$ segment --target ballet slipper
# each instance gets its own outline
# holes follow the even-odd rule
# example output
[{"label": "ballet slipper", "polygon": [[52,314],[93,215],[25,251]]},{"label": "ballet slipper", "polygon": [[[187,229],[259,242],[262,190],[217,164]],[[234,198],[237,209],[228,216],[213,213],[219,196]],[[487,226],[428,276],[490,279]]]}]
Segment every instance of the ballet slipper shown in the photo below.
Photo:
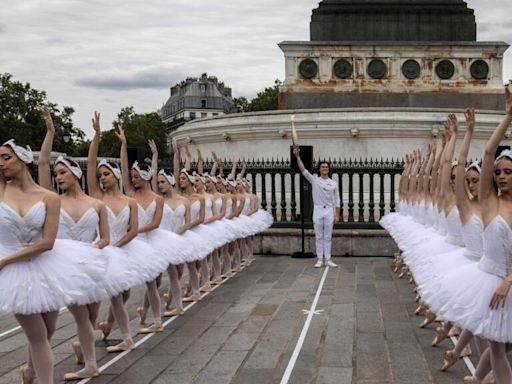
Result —
[{"label": "ballet slipper", "polygon": [[419,292],[418,291],[418,287],[417,286],[413,289],[413,293],[414,293],[418,294]]},{"label": "ballet slipper", "polygon": [[35,373],[31,367],[27,364],[25,364],[20,367],[19,367],[18,371],[22,384],[33,384],[35,379]]},{"label": "ballet slipper", "polygon": [[184,315],[185,311],[181,308],[179,309],[177,308],[169,311],[165,311],[163,315],[164,317],[168,317],[179,316]]},{"label": "ballet slipper", "polygon": [[464,379],[464,384],[483,384],[484,382],[473,376],[465,376]]},{"label": "ballet slipper", "polygon": [[405,267],[404,265],[401,270],[401,274],[400,272],[399,276],[400,280],[402,278],[406,275],[407,269],[406,265]]},{"label": "ballet slipper", "polygon": [[201,299],[200,295],[198,294],[194,294],[189,296],[183,297],[182,302],[193,302],[200,301]]},{"label": "ballet slipper", "polygon": [[237,267],[232,270],[235,272],[242,272],[243,270],[243,268],[241,267]]},{"label": "ballet slipper", "polygon": [[78,380],[96,377],[100,375],[98,369],[92,370],[91,372],[87,372],[84,368],[84,370],[77,372],[70,373],[66,373],[64,376],[64,380],[67,381]]},{"label": "ballet slipper", "polygon": [[415,311],[415,315],[420,315],[425,312],[425,308],[426,309],[424,304],[421,299],[419,302],[419,306],[417,307]]},{"label": "ballet slipper", "polygon": [[435,321],[435,322],[439,322],[440,323],[444,322],[444,319],[440,316],[436,316]]},{"label": "ballet slipper", "polygon": [[457,362],[457,360],[452,350],[448,350],[450,351],[446,351],[444,355],[444,359],[442,367],[441,366],[441,371],[445,372]]},{"label": "ballet slipper", "polygon": [[162,332],[164,329],[161,323],[156,323],[148,327],[142,328],[139,331],[140,334],[144,334],[157,333]]},{"label": "ballet slipper", "polygon": [[425,319],[421,322],[419,326],[420,328],[424,328],[426,327],[430,324],[435,320],[435,317],[431,312],[427,311]]},{"label": "ballet slipper", "polygon": [[410,276],[409,281],[408,280],[409,284],[414,284],[414,280],[413,276]]},{"label": "ballet slipper", "polygon": [[210,283],[205,283],[202,287],[201,285],[200,292],[210,292],[212,291],[212,287],[211,287]]},{"label": "ballet slipper", "polygon": [[109,353],[114,353],[128,351],[135,349],[135,345],[133,341],[131,340],[129,341],[124,341],[121,343],[114,346],[110,346],[105,349]]},{"label": "ballet slipper", "polygon": [[144,308],[142,307],[138,307],[137,310],[136,310],[140,318],[140,325],[146,325],[146,312]]},{"label": "ballet slipper", "polygon": [[105,341],[106,341],[111,331],[112,325],[110,325],[107,321],[103,321],[98,324],[98,328],[101,330],[102,334],[102,340]]},{"label": "ballet slipper", "polygon": [[75,356],[75,360],[77,364],[84,364],[84,360],[82,350],[79,342],[78,341],[74,341],[71,345]]},{"label": "ballet slipper", "polygon": [[454,337],[460,335],[460,329],[457,327],[452,327],[449,332],[448,335],[450,337]]},{"label": "ballet slipper", "polygon": [[209,284],[212,285],[221,285],[224,281],[220,277],[210,281]]},{"label": "ballet slipper", "polygon": [[463,350],[461,353],[461,358],[468,357],[472,355],[472,351],[470,345],[468,344]]},{"label": "ballet slipper", "polygon": [[172,296],[168,293],[164,293],[163,296],[163,300],[165,305],[165,309],[169,309],[171,304],[172,298]]},{"label": "ballet slipper", "polygon": [[445,332],[443,327],[437,327],[435,331],[435,337],[432,342],[432,347],[434,347],[441,343],[446,337],[447,335],[447,333]]},{"label": "ballet slipper", "polygon": [[417,294],[415,299],[415,303],[416,301],[417,303],[421,300],[421,296],[418,294]]}]

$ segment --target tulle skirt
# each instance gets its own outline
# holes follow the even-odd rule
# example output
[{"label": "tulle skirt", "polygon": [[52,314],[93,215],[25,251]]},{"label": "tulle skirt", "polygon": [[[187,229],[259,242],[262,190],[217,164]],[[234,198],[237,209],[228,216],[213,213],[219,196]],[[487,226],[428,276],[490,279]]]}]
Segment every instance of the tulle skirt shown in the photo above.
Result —
[{"label": "tulle skirt", "polygon": [[146,242],[153,248],[166,260],[168,264],[177,265],[181,264],[187,261],[187,258],[192,251],[192,246],[181,236],[175,233],[158,228],[156,229],[139,235],[141,240]]},{"label": "tulle skirt", "polygon": [[137,273],[138,279],[134,279],[133,281],[137,280],[143,282],[148,282],[153,280],[166,270],[169,263],[160,253],[144,241],[135,238],[128,243],[122,246],[121,249],[127,252],[132,260],[130,261],[138,266]]},{"label": "tulle skirt", "polygon": [[187,262],[193,262],[202,260],[208,256],[209,254],[213,252],[215,248],[208,238],[203,237],[194,231],[192,230],[186,230],[182,236],[188,244],[192,245],[192,251],[187,256]]},{"label": "tulle skirt", "polygon": [[102,249],[102,252],[107,255],[109,261],[105,278],[106,287],[109,292],[111,297],[113,297],[132,288],[141,284],[145,283],[146,279],[139,271],[141,267],[140,264],[140,260],[132,256],[124,249],[112,246],[108,246]]},{"label": "tulle skirt", "polygon": [[[66,306],[85,304],[101,301],[110,297],[103,282],[108,263],[107,257],[102,255],[101,251],[93,245],[66,239],[57,239],[52,250],[46,251],[28,260],[9,264],[0,271],[0,312],[26,315],[56,311]],[[0,246],[0,259],[9,256],[17,251]]]}]

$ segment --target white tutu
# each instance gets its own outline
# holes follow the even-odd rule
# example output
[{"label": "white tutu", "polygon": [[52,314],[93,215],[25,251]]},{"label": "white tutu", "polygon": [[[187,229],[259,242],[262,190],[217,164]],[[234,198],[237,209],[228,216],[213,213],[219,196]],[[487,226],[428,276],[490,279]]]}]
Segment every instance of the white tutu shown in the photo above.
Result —
[{"label": "white tutu", "polygon": [[168,264],[179,265],[185,262],[190,258],[189,254],[193,251],[191,245],[181,236],[175,233],[158,228],[156,229],[145,233],[139,234],[139,238],[147,243],[153,248],[166,260]]},{"label": "white tutu", "polygon": [[189,252],[187,262],[192,262],[201,260],[207,257],[215,249],[213,245],[208,239],[203,237],[197,233],[192,230],[188,230],[182,235],[188,244],[193,245],[192,252]]},{"label": "white tutu", "polygon": [[167,260],[160,255],[157,251],[144,241],[135,238],[125,245],[120,248],[127,252],[137,266],[138,264],[138,280],[144,282],[148,282],[153,280],[166,270],[169,264]]},{"label": "white tutu", "polygon": [[111,297],[115,296],[145,282],[140,273],[140,263],[125,250],[121,248],[115,247],[109,245],[101,250],[107,256],[109,260],[105,277],[107,289],[108,289]]}]

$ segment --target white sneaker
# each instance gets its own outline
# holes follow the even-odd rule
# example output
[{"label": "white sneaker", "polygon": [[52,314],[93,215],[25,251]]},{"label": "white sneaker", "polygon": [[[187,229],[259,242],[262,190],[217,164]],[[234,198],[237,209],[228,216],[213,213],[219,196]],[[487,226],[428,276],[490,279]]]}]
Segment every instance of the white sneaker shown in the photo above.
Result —
[{"label": "white sneaker", "polygon": [[319,268],[323,266],[323,264],[322,260],[318,260],[314,266],[315,268]]},{"label": "white sneaker", "polygon": [[336,264],[330,260],[327,260],[326,263],[327,266],[330,267],[337,267],[337,264]]}]

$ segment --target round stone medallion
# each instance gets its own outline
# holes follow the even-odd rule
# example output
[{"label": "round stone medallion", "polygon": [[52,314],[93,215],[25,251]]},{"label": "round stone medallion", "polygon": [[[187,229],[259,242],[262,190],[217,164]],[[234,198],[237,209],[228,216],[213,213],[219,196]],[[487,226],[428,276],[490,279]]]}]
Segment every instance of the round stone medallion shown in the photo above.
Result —
[{"label": "round stone medallion", "polygon": [[487,63],[483,60],[480,60],[480,59],[473,62],[470,67],[470,72],[473,78],[478,80],[482,80],[487,79],[489,72],[489,67]]},{"label": "round stone medallion", "polygon": [[421,70],[420,64],[415,60],[409,59],[411,60],[406,60],[402,65],[402,72],[404,76],[408,79],[416,79],[420,76]]},{"label": "round stone medallion", "polygon": [[451,61],[447,60],[442,60],[437,64],[435,69],[436,73],[440,79],[446,80],[451,78],[454,74],[455,70],[455,66],[454,65]]},{"label": "round stone medallion", "polygon": [[340,59],[335,62],[335,63],[333,67],[333,71],[336,77],[343,79],[349,78],[352,75],[353,71],[353,67],[349,60],[345,59]]},{"label": "round stone medallion", "polygon": [[303,59],[299,66],[299,71],[302,77],[306,79],[310,79],[315,78],[318,72],[318,67],[315,61],[311,59]]},{"label": "round stone medallion", "polygon": [[369,64],[367,69],[368,75],[374,79],[381,79],[385,77],[387,73],[387,67],[383,60],[379,59],[373,59],[375,60],[371,60]]}]

